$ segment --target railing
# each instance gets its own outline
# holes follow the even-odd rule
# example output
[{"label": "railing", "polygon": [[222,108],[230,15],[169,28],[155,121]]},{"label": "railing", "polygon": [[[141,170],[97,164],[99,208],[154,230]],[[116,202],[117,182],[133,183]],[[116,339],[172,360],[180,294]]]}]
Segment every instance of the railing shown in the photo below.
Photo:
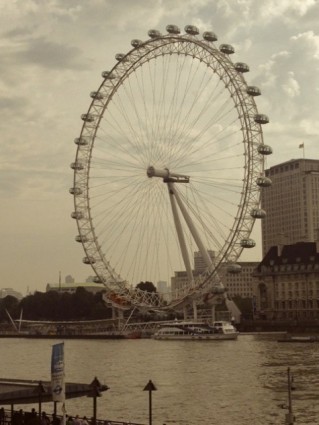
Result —
[{"label": "railing", "polygon": [[[17,411],[12,411],[7,409],[1,408],[0,411],[0,425],[63,425],[63,417],[59,415],[54,416],[53,414],[41,414],[41,419],[35,411],[31,412],[19,410]],[[94,420],[93,418],[88,419],[85,417],[80,417],[75,420],[73,416],[73,425],[144,425],[139,423],[118,421],[114,421],[107,419],[98,419]],[[72,423],[68,421],[68,417],[66,414],[66,421],[68,424]]]}]

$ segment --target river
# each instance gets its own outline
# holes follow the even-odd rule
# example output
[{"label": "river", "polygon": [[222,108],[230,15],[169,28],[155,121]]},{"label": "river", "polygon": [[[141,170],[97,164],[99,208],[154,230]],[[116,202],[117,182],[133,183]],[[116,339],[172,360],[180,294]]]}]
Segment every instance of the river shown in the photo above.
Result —
[{"label": "river", "polygon": [[[142,390],[151,378],[157,389],[152,394],[152,411],[153,425],[172,424],[196,425],[200,424],[241,425],[252,424],[256,425],[283,424],[286,411],[280,406],[287,403],[287,366],[291,368],[296,389],[292,394],[293,408],[297,424],[319,424],[319,343],[279,343],[276,336],[240,335],[237,341],[155,341],[150,339],[132,340],[65,340],[65,353],[66,382],[90,383],[95,376],[103,383],[111,387],[97,401],[97,416],[104,419],[129,421],[148,424],[149,393]],[[1,378],[50,380],[51,346],[61,340],[31,339],[0,339]],[[85,397],[66,401],[68,415],[91,416],[93,403],[91,398]],[[42,409],[52,413],[52,404],[45,404]]]}]

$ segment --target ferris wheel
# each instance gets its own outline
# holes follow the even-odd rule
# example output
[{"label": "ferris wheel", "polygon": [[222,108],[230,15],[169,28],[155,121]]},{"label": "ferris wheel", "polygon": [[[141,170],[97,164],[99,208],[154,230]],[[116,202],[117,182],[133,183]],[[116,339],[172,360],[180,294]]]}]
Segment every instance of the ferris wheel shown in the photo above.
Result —
[{"label": "ferris wheel", "polygon": [[[78,233],[75,240],[82,244],[85,252],[83,262],[95,269],[96,281],[104,285],[109,299],[116,305],[123,308],[140,307],[177,308],[202,294],[222,292],[222,284],[218,272],[226,265],[229,272],[236,273],[241,269],[236,263],[243,249],[256,246],[250,235],[255,219],[263,219],[266,213],[260,207],[260,190],[272,183],[264,174],[264,157],[272,152],[271,147],[263,143],[262,125],[268,123],[268,117],[257,110],[255,97],[261,94],[257,87],[247,85],[243,75],[250,70],[247,64],[230,60],[235,48],[228,44],[216,45],[217,37],[213,32],[204,32],[201,36],[196,26],[187,25],[183,34],[176,25],[167,25],[165,35],[156,30],[150,30],[146,41],[134,39],[128,52],[115,55],[116,62],[112,69],[102,72],[102,82],[98,90],[91,93],[92,100],[87,112],[81,116],[83,123],[80,136],[75,139],[76,157],[71,167],[74,171],[74,182],[70,192],[74,197],[74,212],[70,215],[77,221]],[[171,292],[168,298],[136,289],[139,282],[171,283]]]}]

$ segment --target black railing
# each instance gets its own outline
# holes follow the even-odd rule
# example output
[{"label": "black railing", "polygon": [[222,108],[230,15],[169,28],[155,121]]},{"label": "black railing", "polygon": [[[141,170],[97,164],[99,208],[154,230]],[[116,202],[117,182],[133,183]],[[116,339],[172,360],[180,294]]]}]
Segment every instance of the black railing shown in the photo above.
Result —
[{"label": "black railing", "polygon": [[[72,416],[73,421],[71,422],[66,414],[66,424],[63,424],[63,417],[59,415],[54,416],[54,414],[45,414],[40,417],[34,410],[33,412],[18,410],[18,411],[1,408],[0,411],[0,425],[67,425],[72,425],[72,423],[75,425],[93,425],[93,418],[78,417],[76,421]],[[96,425],[145,425],[139,423],[131,422],[115,421],[107,419],[96,419]]]}]

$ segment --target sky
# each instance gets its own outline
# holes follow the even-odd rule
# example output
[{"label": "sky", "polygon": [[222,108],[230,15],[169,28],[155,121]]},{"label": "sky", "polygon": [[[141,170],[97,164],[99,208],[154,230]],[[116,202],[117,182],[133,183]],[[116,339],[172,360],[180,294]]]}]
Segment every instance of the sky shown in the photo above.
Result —
[{"label": "sky", "polygon": [[[83,282],[93,271],[82,263],[83,249],[73,238],[77,235],[76,222],[69,217],[74,208],[69,189],[73,184],[73,171],[69,168],[77,153],[73,139],[79,136],[82,124],[80,116],[87,111],[90,104],[89,93],[101,84],[101,72],[114,66],[116,53],[130,51],[133,38],[145,40],[149,29],[157,29],[164,32],[167,24],[176,24],[182,29],[188,24],[196,25],[201,32],[214,31],[218,36],[218,42],[231,44],[236,48],[232,60],[248,63],[250,71],[245,78],[249,84],[259,86],[263,95],[257,99],[258,111],[269,115],[270,123],[263,127],[265,143],[273,147],[274,154],[267,159],[266,168],[287,160],[303,157],[319,159],[318,147],[319,119],[319,0],[89,0],[0,0],[0,39],[1,49],[0,72],[0,176],[1,217],[0,274],[0,288],[12,288],[24,294],[37,290],[44,291],[47,283],[58,282],[60,276],[72,275],[77,282]],[[257,248],[244,259],[260,260],[261,248]],[[257,225],[252,235],[260,239],[260,229]],[[298,147],[304,143],[304,151]]]}]

